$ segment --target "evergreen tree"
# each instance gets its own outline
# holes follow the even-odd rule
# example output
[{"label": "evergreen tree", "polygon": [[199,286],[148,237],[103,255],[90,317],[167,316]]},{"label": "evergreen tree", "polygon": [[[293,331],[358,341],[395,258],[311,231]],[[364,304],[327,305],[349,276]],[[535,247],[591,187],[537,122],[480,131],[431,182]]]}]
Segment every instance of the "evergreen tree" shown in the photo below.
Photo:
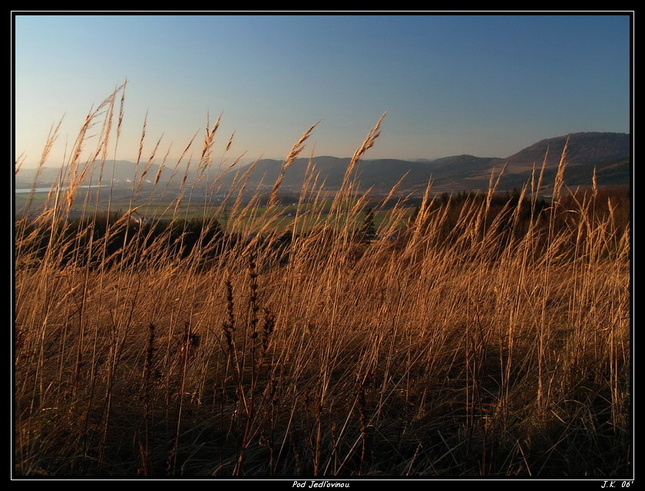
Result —
[{"label": "evergreen tree", "polygon": [[376,231],[374,223],[374,213],[371,207],[366,210],[366,213],[359,231],[359,237],[362,243],[369,243],[376,238]]}]

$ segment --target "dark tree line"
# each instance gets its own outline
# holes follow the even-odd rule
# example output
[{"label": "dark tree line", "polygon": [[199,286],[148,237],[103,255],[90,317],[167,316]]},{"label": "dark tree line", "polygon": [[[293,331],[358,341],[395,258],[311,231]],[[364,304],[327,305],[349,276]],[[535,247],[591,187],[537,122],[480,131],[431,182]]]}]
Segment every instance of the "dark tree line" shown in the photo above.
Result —
[{"label": "dark tree line", "polygon": [[[63,264],[99,266],[128,265],[154,266],[154,262],[180,261],[189,257],[204,264],[219,257],[224,252],[245,242],[259,248],[270,247],[281,264],[288,260],[291,242],[295,239],[291,231],[271,236],[245,236],[225,231],[216,217],[197,219],[156,220],[147,222],[119,212],[112,212],[43,226],[42,222],[24,220],[17,222],[15,248],[16,256],[29,257],[37,262],[50,254],[52,259]],[[439,195],[429,202],[417,205],[397,238],[397,245],[405,244],[413,231],[432,234],[432,241],[438,248],[464,236],[467,231],[459,229],[471,225],[467,220],[461,220],[465,207],[481,206],[488,197],[483,193],[463,193]],[[501,248],[526,233],[529,222],[546,224],[552,204],[548,199],[531,200],[525,197],[520,204],[521,194],[517,191],[495,194],[489,200],[482,234],[493,227]],[[619,228],[629,227],[630,199],[625,189],[602,191],[592,210],[601,217],[612,213]],[[367,246],[377,239],[374,210],[369,206],[365,211],[363,220],[352,233],[351,242]],[[577,215],[565,212],[569,208],[574,208],[584,197],[572,195],[561,201],[562,212],[556,219],[555,227],[569,227]],[[318,240],[333,240],[327,235],[316,235],[316,231],[301,234],[302,239],[310,234]],[[424,220],[418,218],[422,208]],[[440,222],[432,221],[441,216]]]}]

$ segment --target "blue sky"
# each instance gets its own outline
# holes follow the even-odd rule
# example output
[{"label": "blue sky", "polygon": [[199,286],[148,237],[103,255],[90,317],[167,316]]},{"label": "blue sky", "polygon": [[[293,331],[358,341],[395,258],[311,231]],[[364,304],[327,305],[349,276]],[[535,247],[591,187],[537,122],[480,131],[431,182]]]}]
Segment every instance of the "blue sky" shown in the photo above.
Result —
[{"label": "blue sky", "polygon": [[229,156],[284,158],[303,132],[319,121],[303,154],[351,156],[381,115],[387,111],[380,136],[364,158],[434,158],[465,153],[485,157],[506,157],[542,139],[582,131],[630,132],[631,18],[628,12],[459,14],[413,12],[409,14],[283,14],[165,13],[153,14],[41,13],[14,11],[13,59],[15,151],[28,164],[39,160],[49,129],[63,117],[60,133],[47,165],[63,161],[88,111],[127,79],[124,127],[113,157],[135,159],[144,119],[147,112],[145,157],[162,137],[159,154],[179,155],[194,135],[198,134],[192,155],[198,159],[206,121],[222,116],[213,157],[221,156],[231,133],[235,134]]}]

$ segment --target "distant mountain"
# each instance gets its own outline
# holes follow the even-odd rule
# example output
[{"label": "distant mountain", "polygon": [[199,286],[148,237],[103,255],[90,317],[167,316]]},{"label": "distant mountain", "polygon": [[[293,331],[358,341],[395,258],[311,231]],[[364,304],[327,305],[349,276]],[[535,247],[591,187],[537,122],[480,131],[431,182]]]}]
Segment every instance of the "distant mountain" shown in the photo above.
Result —
[{"label": "distant mountain", "polygon": [[[457,155],[431,160],[419,160],[375,159],[361,161],[357,167],[356,174],[363,190],[372,188],[376,191],[387,192],[403,178],[401,190],[423,192],[431,179],[433,188],[436,192],[487,189],[492,172],[496,176],[503,171],[499,186],[501,190],[519,188],[529,180],[534,167],[540,169],[546,157],[546,163],[543,183],[546,189],[552,183],[567,140],[568,144],[566,158],[565,183],[570,186],[591,185],[594,167],[599,185],[608,184],[628,185],[630,181],[630,138],[628,134],[616,133],[577,133],[543,140],[506,158],[491,158],[468,155]],[[323,180],[329,189],[337,189],[341,183],[350,158],[316,157],[311,160],[319,176],[319,185]],[[282,162],[278,160],[262,160],[257,162],[248,180],[251,186],[257,186],[263,183],[271,187],[280,174]],[[303,184],[309,159],[296,159],[286,172],[282,187],[299,189]]]},{"label": "distant mountain", "polygon": [[535,163],[541,164],[547,155],[547,166],[557,166],[559,162],[567,140],[568,144],[566,160],[569,165],[591,165],[628,158],[630,154],[630,135],[622,133],[576,133],[571,135],[542,140],[505,159],[511,168],[531,166]]},{"label": "distant mountain", "polygon": [[565,184],[570,187],[591,185],[593,173],[595,168],[598,185],[629,185],[631,181],[631,140],[629,134],[615,133],[585,132],[542,140],[505,159],[507,163],[508,176],[503,182],[506,187],[519,187],[529,178],[534,164],[539,168],[546,159],[544,180],[548,184],[552,183],[565,146],[568,140],[566,155]]},{"label": "distant mountain", "polygon": [[[362,190],[371,189],[377,192],[387,192],[402,179],[400,191],[422,193],[431,181],[433,191],[444,192],[487,189],[492,172],[496,176],[503,170],[499,190],[519,188],[529,180],[534,167],[539,169],[546,158],[544,187],[548,188],[553,181],[565,144],[568,140],[566,161],[565,182],[570,187],[591,185],[594,167],[599,185],[629,185],[631,177],[631,161],[630,134],[589,132],[568,135],[542,140],[506,158],[457,155],[432,160],[364,159],[356,166],[355,175]],[[247,171],[247,188],[251,190],[272,188],[280,174],[283,162],[275,159],[263,159],[225,175],[220,184],[228,186]],[[332,190],[340,188],[350,158],[319,156],[311,160],[317,179],[317,185]],[[145,166],[126,161],[107,162],[103,170],[103,182],[108,182],[113,173],[116,185],[131,185],[132,180],[140,178]],[[285,173],[282,189],[298,192],[304,184],[310,163],[309,157],[295,160]],[[165,183],[174,175],[173,182],[180,183],[185,167],[181,165],[178,171],[166,166],[160,171],[160,181]],[[33,183],[34,170],[24,169],[16,177],[16,187],[27,187]],[[59,169],[43,168],[37,183],[44,186],[54,181]],[[143,180],[153,181],[160,169],[153,163]]]}]

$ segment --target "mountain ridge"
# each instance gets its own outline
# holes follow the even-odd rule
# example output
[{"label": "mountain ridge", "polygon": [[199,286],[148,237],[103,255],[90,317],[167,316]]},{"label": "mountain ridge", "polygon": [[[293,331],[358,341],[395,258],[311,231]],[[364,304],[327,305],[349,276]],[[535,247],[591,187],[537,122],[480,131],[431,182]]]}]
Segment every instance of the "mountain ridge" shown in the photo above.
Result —
[{"label": "mountain ridge", "polygon": [[[402,180],[401,189],[422,192],[431,179],[434,191],[488,190],[491,174],[501,174],[499,189],[511,189],[520,187],[529,180],[534,169],[538,170],[545,164],[544,181],[546,188],[552,181],[567,144],[565,182],[569,186],[591,186],[595,167],[598,185],[629,185],[631,176],[631,146],[630,135],[626,133],[594,132],[581,132],[541,140],[505,158],[495,157],[480,157],[468,154],[454,155],[426,161],[397,159],[363,159],[357,167],[356,176],[362,190],[371,189],[386,192]],[[351,158],[320,156],[311,159],[319,175],[319,181],[324,181],[329,189],[338,189]],[[264,159],[257,162],[249,178],[249,185],[260,186],[262,182],[272,186],[280,174],[282,161],[274,159]],[[286,170],[282,184],[285,188],[298,188],[302,186],[310,158],[298,158]]]},{"label": "mountain ridge", "polygon": [[[594,168],[598,185],[629,185],[631,181],[631,142],[629,133],[581,132],[541,140],[507,157],[480,157],[468,154],[453,155],[430,160],[424,159],[409,160],[392,158],[362,159],[355,169],[360,191],[370,189],[387,192],[399,183],[401,191],[422,192],[431,180],[433,189],[439,192],[487,189],[491,175],[502,173],[498,188],[502,190],[520,187],[530,178],[534,168],[540,169],[545,164],[544,181],[547,187],[558,166],[564,149],[567,144],[565,182],[568,186],[583,186],[591,184]],[[311,162],[318,177],[317,184],[333,190],[340,186],[351,158],[324,155],[310,158],[298,158],[286,169],[281,186],[285,189],[298,190],[304,184]],[[261,159],[253,163],[241,166],[221,177],[221,186],[229,186],[246,171],[247,185],[252,189],[272,188],[282,171],[283,159]],[[145,164],[138,165],[128,161],[106,162],[103,171],[104,178],[111,177],[114,170],[115,183],[126,185],[140,178]],[[181,181],[185,169],[160,168],[158,164],[152,164],[143,180],[154,181],[158,173],[161,180],[167,181],[174,174],[175,181]],[[60,169],[42,168],[37,185],[45,186],[55,181]],[[16,187],[32,186],[36,170],[27,169],[16,175]]]}]

